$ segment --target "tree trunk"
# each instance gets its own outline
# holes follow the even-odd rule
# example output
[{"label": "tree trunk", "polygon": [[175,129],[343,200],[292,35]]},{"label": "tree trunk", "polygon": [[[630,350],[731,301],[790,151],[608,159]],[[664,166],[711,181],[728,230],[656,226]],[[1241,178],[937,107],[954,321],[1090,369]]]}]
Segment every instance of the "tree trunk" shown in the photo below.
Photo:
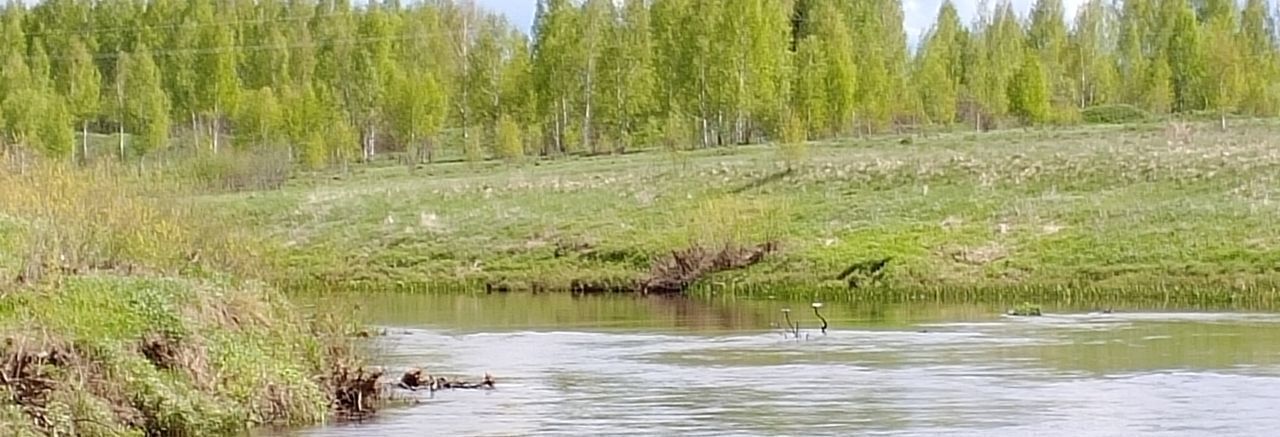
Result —
[{"label": "tree trunk", "polygon": [[422,163],[422,159],[424,152],[424,146],[416,141],[416,134],[410,134],[408,145],[411,149],[413,153],[408,157],[407,161],[409,161],[410,169],[414,169],[418,164]]},{"label": "tree trunk", "polygon": [[1087,104],[1087,98],[1090,93],[1085,90],[1090,89],[1087,85],[1087,79],[1086,75],[1082,72],[1080,79],[1081,83],[1081,93],[1080,109],[1082,110],[1086,108]]},{"label": "tree trunk", "polygon": [[361,162],[368,162],[369,150],[369,134],[367,130],[361,128],[360,134],[361,156]]},{"label": "tree trunk", "polygon": [[592,93],[590,92],[591,82],[591,74],[588,72],[586,85],[588,89],[585,104],[583,126],[583,140],[585,150],[590,150],[593,154],[597,152],[596,147],[591,137],[592,121]]},{"label": "tree trunk", "polygon": [[586,75],[585,80],[585,103],[583,125],[582,133],[583,149],[588,150],[593,154],[597,153],[596,146],[592,138],[592,115],[593,93],[594,65],[594,43],[589,49]]},{"label": "tree trunk", "polygon": [[556,152],[559,154],[565,154],[565,144],[563,143],[564,131],[567,120],[568,107],[565,98],[561,96],[560,103],[560,108],[556,115],[555,132],[555,136]]},{"label": "tree trunk", "polygon": [[218,117],[216,109],[211,122],[212,136],[212,147],[215,154],[219,153],[220,147],[219,137],[220,123],[220,117]]},{"label": "tree trunk", "polygon": [[[464,155],[469,146],[470,134],[469,115],[469,94],[470,78],[469,41],[471,18],[470,14],[474,10],[468,9],[461,12],[461,31],[458,37],[458,51],[462,69],[461,93],[461,98],[459,103]],[[467,6],[475,6],[468,3]]]},{"label": "tree trunk", "polygon": [[82,152],[80,158],[82,163],[87,165],[89,157],[88,146],[88,135],[87,137],[88,120],[84,120],[82,123]]},{"label": "tree trunk", "polygon": [[699,70],[699,108],[701,123],[701,138],[702,148],[705,149],[709,147],[710,138],[709,135],[709,125],[707,105],[706,73],[705,67]]},{"label": "tree trunk", "polygon": [[122,163],[126,161],[125,150],[125,134],[124,123],[125,122],[121,121],[118,126],[118,141],[120,162]]},{"label": "tree trunk", "polygon": [[428,137],[426,140],[426,151],[427,161],[429,164],[434,163],[434,137]]},{"label": "tree trunk", "polygon": [[191,117],[192,135],[194,136],[195,146],[197,148],[199,148],[200,132],[200,128],[199,123],[198,116],[195,112],[191,112]]}]

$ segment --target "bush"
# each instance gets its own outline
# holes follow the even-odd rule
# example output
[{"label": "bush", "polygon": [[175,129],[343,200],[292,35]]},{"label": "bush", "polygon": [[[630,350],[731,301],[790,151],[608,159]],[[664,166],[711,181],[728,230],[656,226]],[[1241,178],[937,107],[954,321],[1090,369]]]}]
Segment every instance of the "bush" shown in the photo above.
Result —
[{"label": "bush", "polygon": [[[0,157],[0,253],[0,368],[6,369],[0,390],[0,435],[240,435],[250,424],[310,424],[324,419],[334,392],[335,376],[352,365],[352,346],[344,334],[343,317],[305,320],[279,294],[259,281],[232,279],[267,275],[270,259],[258,255],[268,245],[164,195],[170,188],[164,179],[131,178],[138,173],[105,166],[86,168],[31,158],[16,163]],[[263,155],[203,156],[242,165]]]},{"label": "bush", "polygon": [[1149,113],[1132,105],[1124,104],[1112,104],[1089,107],[1083,110],[1081,114],[1084,121],[1090,124],[1116,124],[1133,123],[1145,121],[1151,117]]},{"label": "bush", "polygon": [[779,147],[780,156],[788,169],[792,169],[805,161],[808,155],[806,126],[803,120],[795,115],[790,115],[785,119],[781,129],[781,135]]},{"label": "bush", "polygon": [[517,162],[524,158],[524,145],[520,125],[513,120],[509,115],[501,115],[498,125],[497,138],[497,154],[509,162]]},{"label": "bush", "polygon": [[255,255],[262,248],[257,239],[205,217],[171,195],[181,189],[160,179],[132,181],[124,179],[135,173],[111,167],[96,167],[88,170],[76,169],[66,164],[36,161],[24,164],[21,172],[0,168],[0,218],[0,249],[0,270],[12,265],[21,271],[0,271],[0,288],[5,280],[22,275],[30,282],[46,276],[94,270],[129,270],[137,267],[152,271],[175,272],[192,266],[192,257],[200,258],[199,264],[220,271],[245,274],[263,272],[263,262]]},{"label": "bush", "polygon": [[204,188],[219,191],[232,191],[278,189],[285,183],[292,171],[292,162],[286,150],[261,149],[255,151],[239,152],[227,151],[212,155],[201,155],[192,157],[186,170],[187,175]]}]

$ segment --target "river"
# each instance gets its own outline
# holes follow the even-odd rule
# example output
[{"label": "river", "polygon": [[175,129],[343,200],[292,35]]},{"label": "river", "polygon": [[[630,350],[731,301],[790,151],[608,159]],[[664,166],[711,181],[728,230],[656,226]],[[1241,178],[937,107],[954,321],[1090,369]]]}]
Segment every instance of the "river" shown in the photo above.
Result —
[{"label": "river", "polygon": [[[385,409],[369,421],[266,433],[281,436],[538,435],[712,435],[1185,436],[1270,435],[1280,428],[1280,314],[1206,308],[1095,308],[1084,305],[1047,306],[1044,317],[1010,317],[996,305],[939,303],[879,304],[827,304],[821,309],[831,326],[824,335],[808,302],[796,302],[547,295],[386,295],[360,295],[360,314],[387,332],[372,343],[377,361],[395,375],[409,367],[424,366],[432,373],[476,379],[490,371],[497,379],[496,390],[415,393],[422,403]],[[801,326],[799,340],[772,326],[781,322],[784,307]],[[350,305],[345,298],[311,299],[315,307]]]}]

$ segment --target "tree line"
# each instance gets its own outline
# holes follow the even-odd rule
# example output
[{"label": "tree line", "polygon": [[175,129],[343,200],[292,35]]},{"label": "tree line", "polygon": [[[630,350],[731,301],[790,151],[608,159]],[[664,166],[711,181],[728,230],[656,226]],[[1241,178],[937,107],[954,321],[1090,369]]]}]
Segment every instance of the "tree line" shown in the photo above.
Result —
[{"label": "tree line", "polygon": [[977,19],[965,24],[950,1],[943,2],[934,24],[912,48],[904,31],[901,0],[540,0],[531,35],[469,0],[373,1],[356,6],[346,0],[46,0],[32,6],[12,0],[0,13],[0,143],[60,157],[85,157],[92,134],[117,137],[120,157],[143,157],[176,144],[200,150],[280,148],[307,166],[319,167],[396,150],[432,162],[443,148],[470,158],[617,152],[629,147],[707,147],[768,141],[788,131],[809,139],[874,133],[920,125],[990,127],[1011,124],[1074,123],[1087,108],[1121,103],[1155,113],[1210,111],[1274,117],[1280,109],[1280,62],[1274,9],[1260,0],[1134,0],[1088,0],[1069,18],[1060,0],[1037,0],[1027,16],[1019,16],[1007,0],[981,7]]}]

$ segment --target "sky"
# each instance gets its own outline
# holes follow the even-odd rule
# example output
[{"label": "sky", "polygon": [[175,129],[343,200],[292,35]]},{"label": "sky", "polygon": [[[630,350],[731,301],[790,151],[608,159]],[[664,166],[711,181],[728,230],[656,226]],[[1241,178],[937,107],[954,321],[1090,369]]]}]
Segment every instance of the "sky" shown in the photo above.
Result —
[{"label": "sky", "polygon": [[510,21],[514,24],[527,32],[531,30],[536,7],[536,0],[478,0],[477,2],[489,9],[505,13]]},{"label": "sky", "polygon": [[[931,26],[941,4],[942,0],[903,0],[904,24],[909,40],[913,42]],[[535,10],[536,0],[478,0],[479,3],[490,9],[505,13],[514,24],[527,31],[531,29]],[[972,22],[978,6],[979,0],[953,0],[963,21],[967,24]],[[1084,0],[1064,0],[1065,16],[1069,23],[1074,17],[1076,9]],[[1034,0],[1013,0],[1015,8],[1022,14],[1026,14]]]}]

